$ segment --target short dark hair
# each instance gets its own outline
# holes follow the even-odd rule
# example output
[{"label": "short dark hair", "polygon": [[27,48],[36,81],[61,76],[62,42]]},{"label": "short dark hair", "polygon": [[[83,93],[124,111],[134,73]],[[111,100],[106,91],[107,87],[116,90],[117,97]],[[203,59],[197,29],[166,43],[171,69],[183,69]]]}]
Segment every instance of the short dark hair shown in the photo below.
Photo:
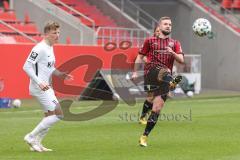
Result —
[{"label": "short dark hair", "polygon": [[171,20],[171,18],[167,16],[164,16],[159,19],[159,23],[164,20]]},{"label": "short dark hair", "polygon": [[47,22],[44,28],[44,33],[47,33],[51,30],[55,30],[59,28],[60,28],[60,27],[59,23],[52,21],[48,21],[50,22]]}]

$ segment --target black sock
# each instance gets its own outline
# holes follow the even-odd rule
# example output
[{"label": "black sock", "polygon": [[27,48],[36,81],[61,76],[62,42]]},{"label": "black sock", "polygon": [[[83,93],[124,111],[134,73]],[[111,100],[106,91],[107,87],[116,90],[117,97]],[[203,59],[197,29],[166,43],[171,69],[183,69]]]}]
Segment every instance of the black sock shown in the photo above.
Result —
[{"label": "black sock", "polygon": [[149,116],[147,124],[143,135],[148,136],[149,135],[151,131],[154,127],[158,120],[159,114],[160,113],[151,112],[151,115]]},{"label": "black sock", "polygon": [[145,101],[143,105],[142,113],[140,118],[141,118],[145,117],[148,112],[148,111],[152,109],[153,104],[149,102],[146,100]]}]

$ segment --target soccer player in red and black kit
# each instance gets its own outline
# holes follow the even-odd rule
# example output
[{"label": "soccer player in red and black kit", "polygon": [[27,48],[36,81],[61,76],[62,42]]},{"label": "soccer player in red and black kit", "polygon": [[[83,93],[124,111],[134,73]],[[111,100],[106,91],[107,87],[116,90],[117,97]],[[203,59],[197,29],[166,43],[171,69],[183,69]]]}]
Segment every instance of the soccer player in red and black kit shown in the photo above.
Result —
[{"label": "soccer player in red and black kit", "polygon": [[181,80],[181,76],[177,76],[174,80],[171,75],[173,64],[175,60],[180,63],[184,63],[184,56],[182,51],[180,42],[169,37],[172,29],[172,23],[170,17],[161,17],[159,21],[158,27],[155,29],[160,31],[159,32],[155,32],[154,36],[146,39],[135,61],[134,71],[132,77],[133,80],[138,77],[137,71],[141,63],[145,62],[144,69],[144,87],[147,92],[147,98],[145,102],[144,102],[142,114],[140,119],[144,119],[149,109],[151,112],[146,125],[145,130],[139,141],[140,146],[147,147],[147,138],[151,131],[154,127],[157,122],[159,114],[165,103],[169,90],[174,89],[177,83]]}]

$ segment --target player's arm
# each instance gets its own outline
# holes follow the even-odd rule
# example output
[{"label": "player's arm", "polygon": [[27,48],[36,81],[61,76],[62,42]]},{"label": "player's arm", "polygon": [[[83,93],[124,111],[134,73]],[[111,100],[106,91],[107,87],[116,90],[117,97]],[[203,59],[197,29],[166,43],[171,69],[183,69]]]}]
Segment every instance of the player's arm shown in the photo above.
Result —
[{"label": "player's arm", "polygon": [[146,56],[149,50],[149,41],[147,38],[144,42],[143,46],[140,48],[139,53],[135,60],[134,69],[132,76],[132,78],[133,80],[137,78],[138,77],[137,72],[139,70],[142,63],[147,63],[148,59],[147,61],[147,56]]},{"label": "player's arm", "polygon": [[42,82],[37,76],[34,70],[34,64],[33,64],[30,62],[26,61],[23,67],[23,69],[27,74],[35,83],[39,84],[43,83]]},{"label": "player's arm", "polygon": [[45,91],[49,89],[49,85],[46,83],[40,80],[37,76],[34,70],[34,64],[28,61],[26,61],[23,67],[23,69],[32,80],[36,83],[37,83],[41,90]]},{"label": "player's arm", "polygon": [[143,54],[138,54],[138,56],[136,58],[134,65],[134,72],[138,71],[142,63],[148,62],[147,61],[147,60],[146,56],[142,55]]},{"label": "player's arm", "polygon": [[23,69],[27,74],[30,78],[32,80],[36,83],[37,83],[41,90],[45,91],[49,89],[49,84],[46,84],[48,83],[42,81],[37,75],[36,71],[34,69],[34,65],[38,62],[41,57],[41,53],[40,55],[41,50],[39,48],[35,47],[31,52],[28,57],[23,67]]},{"label": "player's arm", "polygon": [[134,68],[133,72],[132,79],[134,79],[138,77],[137,71],[139,71],[141,67],[141,66],[143,63],[147,63],[147,57],[145,55],[139,54],[138,53],[138,57],[137,55],[134,65]]},{"label": "player's arm", "polygon": [[184,63],[184,58],[183,53],[179,53],[173,52],[173,55],[176,61],[180,63]]},{"label": "player's arm", "polygon": [[141,54],[137,54],[139,55],[137,56],[134,64],[134,70],[132,76],[132,78],[133,80],[137,78],[138,76],[137,71],[141,70],[140,69],[141,64],[147,62],[147,57]]},{"label": "player's arm", "polygon": [[182,50],[181,45],[179,41],[176,41],[175,45],[174,50],[170,47],[167,47],[167,51],[172,54],[176,61],[180,63],[184,63],[184,55]]},{"label": "player's arm", "polygon": [[67,72],[62,72],[59,70],[55,68],[53,72],[53,75],[57,76],[63,79],[72,80],[73,80],[73,76],[69,74],[65,73]]}]

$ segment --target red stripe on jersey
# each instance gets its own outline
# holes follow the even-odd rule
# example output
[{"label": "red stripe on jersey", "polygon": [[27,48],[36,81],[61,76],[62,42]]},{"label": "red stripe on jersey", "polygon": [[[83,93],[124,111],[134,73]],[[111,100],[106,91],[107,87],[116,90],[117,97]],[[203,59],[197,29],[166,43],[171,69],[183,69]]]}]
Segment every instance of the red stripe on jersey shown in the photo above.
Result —
[{"label": "red stripe on jersey", "polygon": [[145,68],[144,66],[145,72],[146,74],[150,68],[155,67],[162,67],[170,69],[172,71],[173,64],[174,62],[174,58],[172,54],[167,52],[167,47],[171,47],[173,51],[177,53],[177,54],[181,54],[182,52],[181,45],[179,41],[169,38],[164,39],[155,37],[151,37],[147,39],[146,39],[142,47],[139,51],[139,54],[141,54],[148,57],[147,58],[149,63],[146,63]]}]

